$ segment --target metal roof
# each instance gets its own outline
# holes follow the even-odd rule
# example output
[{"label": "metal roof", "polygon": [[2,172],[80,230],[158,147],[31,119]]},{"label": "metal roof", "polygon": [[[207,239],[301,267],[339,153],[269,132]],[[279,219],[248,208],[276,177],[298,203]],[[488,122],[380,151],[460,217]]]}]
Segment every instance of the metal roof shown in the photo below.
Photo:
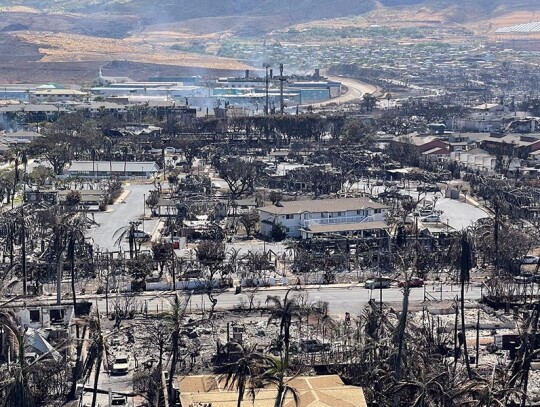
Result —
[{"label": "metal roof", "polygon": [[540,32],[540,22],[529,22],[531,23],[520,24],[512,26],[504,27],[500,28],[495,31],[495,33],[529,33]]},{"label": "metal roof", "polygon": [[155,162],[134,162],[112,161],[113,162],[105,161],[74,161],[68,170],[70,173],[77,172],[108,172],[112,169],[113,172],[135,172],[158,172],[159,168]]},{"label": "metal roof", "polygon": [[280,206],[272,205],[258,208],[259,211],[265,212],[278,215],[297,214],[307,212],[311,213],[324,212],[344,212],[352,210],[361,210],[369,208],[374,209],[388,209],[388,206],[372,201],[368,198],[342,198],[340,199],[304,200],[292,201],[281,201]]}]

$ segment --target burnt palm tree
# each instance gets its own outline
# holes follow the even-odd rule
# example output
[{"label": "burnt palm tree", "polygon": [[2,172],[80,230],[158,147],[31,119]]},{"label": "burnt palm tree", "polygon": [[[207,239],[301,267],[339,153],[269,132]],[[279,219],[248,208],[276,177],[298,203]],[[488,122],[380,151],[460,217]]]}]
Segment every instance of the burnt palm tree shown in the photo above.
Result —
[{"label": "burnt palm tree", "polygon": [[174,399],[173,384],[179,352],[180,332],[182,327],[186,311],[187,302],[181,300],[177,294],[170,301],[171,309],[164,317],[164,319],[169,326],[171,331],[171,342],[172,352],[170,366],[168,376],[167,388],[170,405],[174,405]]},{"label": "burnt palm tree", "polygon": [[127,238],[129,246],[130,259],[137,258],[138,252],[142,243],[143,239],[137,236],[137,232],[140,221],[131,221],[128,225],[121,228],[114,232],[113,237],[115,240],[113,245],[120,247],[123,240]]},{"label": "burnt palm tree", "polygon": [[465,284],[468,284],[470,277],[470,271],[473,266],[473,243],[467,231],[462,232],[460,241],[461,245],[460,272],[459,278],[461,291],[460,305],[461,317],[461,329],[463,337],[463,342],[465,363],[469,379],[472,379],[472,372],[468,355],[468,351],[466,338],[465,315]]},{"label": "burnt palm tree", "polygon": [[107,355],[107,349],[105,336],[102,330],[100,322],[100,314],[96,312],[96,316],[89,321],[89,327],[92,332],[90,344],[88,348],[86,360],[83,369],[83,375],[85,382],[89,380],[94,371],[93,386],[93,390],[91,407],[96,407],[99,380],[102,364],[108,360]]},{"label": "burnt palm tree", "polygon": [[20,180],[20,171],[19,166],[22,164],[24,167],[24,171],[26,171],[26,167],[28,162],[28,158],[27,156],[26,149],[20,148],[12,148],[8,157],[9,164],[13,163],[14,167],[14,183],[12,191],[12,208],[14,204],[15,192],[16,194],[17,185]]},{"label": "burnt palm tree", "polygon": [[1,407],[34,407],[34,402],[28,379],[28,367],[25,358],[25,332],[13,313],[5,310],[0,310],[0,325],[9,344],[8,352],[13,351],[16,357],[17,362],[12,373],[11,378],[0,390],[0,394],[3,394]]}]

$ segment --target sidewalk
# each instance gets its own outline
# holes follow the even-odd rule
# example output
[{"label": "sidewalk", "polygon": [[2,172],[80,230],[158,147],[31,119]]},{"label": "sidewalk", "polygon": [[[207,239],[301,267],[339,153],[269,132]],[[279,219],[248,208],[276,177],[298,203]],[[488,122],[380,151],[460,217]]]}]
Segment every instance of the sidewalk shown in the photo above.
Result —
[{"label": "sidewalk", "polygon": [[491,209],[481,204],[480,202],[468,195],[460,194],[463,195],[464,195],[465,203],[467,203],[484,211],[490,215],[493,215],[493,213]]}]

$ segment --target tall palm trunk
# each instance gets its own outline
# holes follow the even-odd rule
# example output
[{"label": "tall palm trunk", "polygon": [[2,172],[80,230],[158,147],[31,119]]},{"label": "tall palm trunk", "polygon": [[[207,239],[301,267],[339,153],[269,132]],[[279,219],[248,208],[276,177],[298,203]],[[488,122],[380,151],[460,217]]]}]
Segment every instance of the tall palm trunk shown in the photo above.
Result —
[{"label": "tall palm trunk", "polygon": [[499,274],[500,258],[499,236],[500,210],[500,202],[497,197],[494,202],[495,219],[494,220],[494,230],[493,234],[494,238],[495,254],[495,272],[497,276]]},{"label": "tall palm trunk", "polygon": [[460,273],[461,295],[460,301],[461,317],[461,329],[463,337],[464,358],[468,376],[470,380],[472,377],[472,372],[468,355],[467,339],[466,335],[465,318],[464,312],[465,308],[465,283],[469,282],[470,275],[469,273],[472,267],[472,245],[469,239],[467,232],[463,232],[461,239],[461,256]]},{"label": "tall palm trunk", "polygon": [[101,370],[102,359],[102,355],[100,354],[96,362],[95,374],[93,386],[92,401],[91,407],[96,407],[97,399],[97,393],[99,381],[99,377]]},{"label": "tall palm trunk", "polygon": [[245,392],[245,385],[243,382],[238,384],[238,392],[237,407],[241,407],[242,402],[243,400],[243,396]]},{"label": "tall palm trunk", "polygon": [[74,262],[75,254],[75,242],[73,237],[71,237],[69,242],[68,251],[68,256],[70,260],[70,269],[71,281],[71,285],[73,304],[75,315],[77,315],[77,301],[76,297],[75,278],[75,260]]},{"label": "tall palm trunk", "polygon": [[[405,340],[405,333],[407,324],[407,320],[409,303],[409,299],[410,289],[409,284],[405,284],[403,296],[403,307],[402,312],[400,316],[398,328],[398,352],[395,363],[395,378],[398,384],[401,380],[402,362],[404,358]],[[398,392],[394,401],[394,406],[399,406],[400,402],[400,396]]]},{"label": "tall palm trunk", "polygon": [[57,263],[56,268],[57,266],[57,305],[61,305],[61,292],[62,292],[61,288],[63,269],[63,256],[61,252],[58,255]]},{"label": "tall palm trunk", "polygon": [[173,389],[174,376],[176,372],[176,367],[178,355],[179,330],[175,329],[172,333],[172,356],[171,365],[169,369],[169,374],[168,378],[167,389],[169,400],[169,405],[172,406],[174,405],[174,398],[175,400]]},{"label": "tall palm trunk", "polygon": [[14,207],[14,203],[16,191],[16,188],[19,181],[19,172],[18,165],[19,167],[19,162],[18,158],[15,158],[14,163],[15,166],[14,171],[14,180],[12,192],[12,208]]},{"label": "tall palm trunk", "polygon": [[276,398],[275,402],[274,407],[282,407],[284,402],[284,397],[285,391],[283,383],[283,378],[284,377],[280,376],[280,382],[278,385]]},{"label": "tall palm trunk", "polygon": [[[27,292],[27,278],[26,255],[26,232],[24,216],[24,211],[23,213],[21,223],[21,262],[22,266],[23,284],[23,296],[26,297],[28,293]],[[22,207],[24,209],[24,203]]]},{"label": "tall palm trunk", "polygon": [[461,298],[460,302],[461,314],[461,329],[463,337],[464,358],[469,379],[473,378],[472,377],[472,372],[469,359],[468,352],[467,340],[465,324],[465,316],[464,311],[465,309],[464,304],[465,280],[461,280]]}]

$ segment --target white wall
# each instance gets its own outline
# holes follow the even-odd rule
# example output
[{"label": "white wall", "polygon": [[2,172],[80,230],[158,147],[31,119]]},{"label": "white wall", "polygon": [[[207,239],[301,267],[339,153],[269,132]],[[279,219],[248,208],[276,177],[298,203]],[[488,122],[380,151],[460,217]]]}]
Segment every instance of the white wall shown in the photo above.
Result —
[{"label": "white wall", "polygon": [[371,217],[368,221],[385,221],[387,209],[381,209],[380,213],[375,213],[375,209],[371,209],[360,210],[359,214],[357,210],[352,210],[340,212],[316,212],[310,213],[306,212],[301,214],[291,214],[288,220],[286,215],[276,215],[263,211],[259,211],[260,217],[260,230],[263,235],[270,235],[272,225],[261,222],[265,220],[271,223],[275,222],[283,225],[286,229],[287,235],[291,237],[300,237],[301,235],[300,229],[306,220],[327,219],[332,219],[336,220],[343,219],[343,223],[349,223],[358,222],[360,217],[367,216]]},{"label": "white wall", "polygon": [[[36,307],[24,308],[17,311],[16,314],[20,320],[23,326],[28,326],[35,329],[39,329],[45,327],[50,327],[51,322],[50,315],[50,310],[54,310],[59,309],[64,310],[64,318],[63,320],[65,324],[68,324],[70,320],[73,313],[73,307],[69,306],[53,306],[49,307]],[[38,310],[40,314],[40,321],[32,322],[30,318],[30,310]]]}]

